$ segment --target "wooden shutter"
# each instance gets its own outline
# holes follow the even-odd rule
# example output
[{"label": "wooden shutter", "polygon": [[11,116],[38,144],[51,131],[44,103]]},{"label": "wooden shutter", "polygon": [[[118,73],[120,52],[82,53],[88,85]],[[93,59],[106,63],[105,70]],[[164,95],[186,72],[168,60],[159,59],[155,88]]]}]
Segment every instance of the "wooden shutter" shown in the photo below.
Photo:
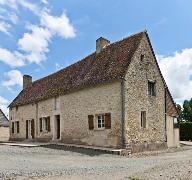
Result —
[{"label": "wooden shutter", "polygon": [[12,133],[14,133],[14,122],[12,122]]},{"label": "wooden shutter", "polygon": [[19,133],[20,132],[19,121],[17,121],[17,133]]},{"label": "wooden shutter", "polygon": [[146,111],[144,111],[143,114],[143,128],[146,128]]},{"label": "wooden shutter", "polygon": [[34,119],[32,119],[31,122],[31,134],[33,140],[34,138],[35,132],[35,128]]},{"label": "wooden shutter", "polygon": [[26,139],[28,139],[28,120],[26,120]]},{"label": "wooden shutter", "polygon": [[105,129],[111,129],[111,113],[106,113],[105,116]]},{"label": "wooden shutter", "polygon": [[89,130],[93,130],[94,128],[94,116],[92,115],[88,115],[88,120]]},{"label": "wooden shutter", "polygon": [[51,130],[50,120],[50,116],[48,116],[47,119],[47,127],[48,125],[47,129],[49,133]]},{"label": "wooden shutter", "polygon": [[40,132],[42,132],[42,118],[39,119],[40,127]]}]

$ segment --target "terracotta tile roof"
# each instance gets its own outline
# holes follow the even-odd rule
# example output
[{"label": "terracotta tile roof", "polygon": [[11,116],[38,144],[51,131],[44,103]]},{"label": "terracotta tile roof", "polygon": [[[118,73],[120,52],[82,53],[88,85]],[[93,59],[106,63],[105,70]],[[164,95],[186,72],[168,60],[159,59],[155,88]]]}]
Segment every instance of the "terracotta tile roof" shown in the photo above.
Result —
[{"label": "terracotta tile roof", "polygon": [[94,53],[88,56],[82,60],[74,64],[55,73],[43,78],[33,82],[30,86],[20,92],[20,93],[13,101],[8,107],[11,107],[33,103],[56,96],[65,94],[86,87],[90,87],[95,85],[112,81],[117,80],[124,76],[132,57],[138,46],[144,34],[148,34],[144,31],[136,34],[117,42],[111,44],[107,46],[98,54]]}]

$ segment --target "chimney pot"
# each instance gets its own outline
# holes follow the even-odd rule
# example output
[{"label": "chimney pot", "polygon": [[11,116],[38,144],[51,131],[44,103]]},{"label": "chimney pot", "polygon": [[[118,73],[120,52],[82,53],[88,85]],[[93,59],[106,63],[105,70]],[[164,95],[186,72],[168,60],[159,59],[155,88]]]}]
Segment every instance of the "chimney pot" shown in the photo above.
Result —
[{"label": "chimney pot", "polygon": [[29,75],[24,75],[23,78],[23,89],[27,88],[32,82],[32,77]]},{"label": "chimney pot", "polygon": [[97,39],[96,42],[96,53],[100,53],[101,51],[105,46],[110,44],[110,41],[102,37],[101,37]]}]

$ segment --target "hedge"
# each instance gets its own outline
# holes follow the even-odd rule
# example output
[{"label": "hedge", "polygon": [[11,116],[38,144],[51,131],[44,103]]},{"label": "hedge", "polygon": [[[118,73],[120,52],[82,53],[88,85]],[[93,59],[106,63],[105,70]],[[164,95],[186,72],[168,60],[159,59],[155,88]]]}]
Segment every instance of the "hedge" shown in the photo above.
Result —
[{"label": "hedge", "polygon": [[180,122],[180,140],[187,141],[192,140],[192,122]]}]

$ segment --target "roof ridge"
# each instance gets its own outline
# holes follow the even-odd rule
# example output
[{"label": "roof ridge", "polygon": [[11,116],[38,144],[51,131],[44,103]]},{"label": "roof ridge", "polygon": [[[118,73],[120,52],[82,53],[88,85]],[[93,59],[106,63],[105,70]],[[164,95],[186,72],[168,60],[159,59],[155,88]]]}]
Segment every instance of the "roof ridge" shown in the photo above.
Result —
[{"label": "roof ridge", "polygon": [[[36,83],[41,80],[47,77],[51,76],[60,72],[68,68],[69,68],[74,65],[79,63],[89,57],[95,54],[97,52],[95,51],[90,54],[86,56],[72,64],[66,67],[65,67],[58,71],[52,73],[48,75],[34,81],[33,81],[31,85],[34,83]],[[141,33],[144,33],[148,31],[146,30],[142,31],[140,31],[130,35],[130,36],[125,37],[121,39],[111,43],[106,46],[107,47],[109,47],[116,44],[120,42],[128,39]]]}]

